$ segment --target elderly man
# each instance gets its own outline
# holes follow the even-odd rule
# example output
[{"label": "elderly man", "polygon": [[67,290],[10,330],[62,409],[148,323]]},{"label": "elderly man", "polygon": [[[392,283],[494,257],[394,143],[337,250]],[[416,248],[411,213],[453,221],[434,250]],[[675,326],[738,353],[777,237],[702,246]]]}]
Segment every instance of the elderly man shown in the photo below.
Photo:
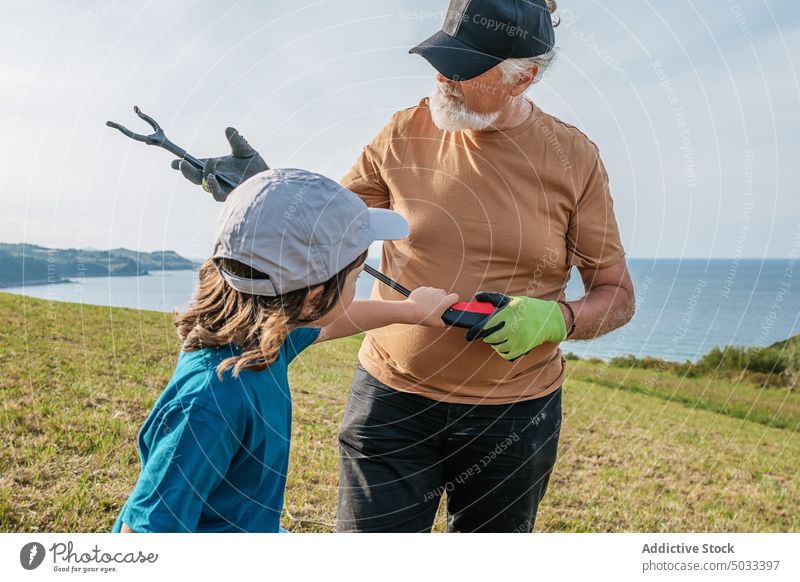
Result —
[{"label": "elderly man", "polygon": [[[565,339],[591,339],[623,325],[632,318],[635,303],[608,187],[608,178],[596,145],[579,130],[545,112],[524,95],[555,56],[552,0],[451,0],[442,30],[410,51],[422,55],[437,71],[435,92],[412,107],[398,112],[368,145],[341,183],[369,204],[401,212],[412,226],[409,239],[383,242],[381,269],[407,287],[430,285],[493,303],[497,309],[489,321],[468,331],[396,325],[366,334],[340,431],[340,479],[337,531],[430,531],[442,496],[446,495],[449,532],[531,532],[556,459],[561,421],[561,395],[566,365],[558,344]],[[213,177],[216,168],[246,176],[263,168],[263,160],[234,132],[229,133],[235,155],[210,161],[203,175],[183,166],[184,173],[222,199],[226,194]],[[578,266],[587,293],[580,300],[564,302],[564,291],[572,265]],[[379,299],[401,299],[391,288],[375,284],[372,295]]]}]

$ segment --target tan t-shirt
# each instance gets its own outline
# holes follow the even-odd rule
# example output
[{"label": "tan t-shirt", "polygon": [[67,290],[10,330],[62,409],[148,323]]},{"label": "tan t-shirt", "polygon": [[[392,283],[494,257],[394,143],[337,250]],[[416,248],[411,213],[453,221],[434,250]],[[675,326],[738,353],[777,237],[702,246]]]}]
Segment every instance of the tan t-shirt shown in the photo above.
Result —
[{"label": "tan t-shirt", "polygon": [[[518,127],[503,131],[442,132],[432,123],[426,97],[416,106],[397,112],[366,148],[341,183],[361,197],[368,206],[390,208],[401,213],[410,222],[410,236],[404,240],[383,242],[381,270],[406,287],[431,286],[458,293],[462,300],[470,300],[480,290],[548,299],[563,298],[571,264],[592,269],[611,266],[624,258],[605,171],[596,146],[582,132],[533,106],[532,115]],[[545,343],[510,364],[483,341],[466,342],[463,328],[436,328],[396,324],[368,333],[358,355],[363,367],[379,380],[396,389],[451,403],[500,404],[542,397],[556,390],[564,380],[566,362],[557,344]],[[402,301],[401,294],[376,281],[371,297]]]}]

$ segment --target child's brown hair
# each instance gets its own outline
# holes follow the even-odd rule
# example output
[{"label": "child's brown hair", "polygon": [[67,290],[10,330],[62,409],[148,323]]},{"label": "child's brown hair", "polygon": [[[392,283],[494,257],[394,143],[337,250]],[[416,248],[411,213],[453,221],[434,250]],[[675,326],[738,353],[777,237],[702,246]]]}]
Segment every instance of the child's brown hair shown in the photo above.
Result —
[{"label": "child's brown hair", "polygon": [[[234,344],[241,348],[241,353],[223,360],[217,367],[217,373],[220,378],[226,369],[233,368],[234,378],[243,370],[262,370],[274,362],[291,328],[311,323],[331,310],[338,300],[348,274],[366,260],[366,252],[330,279],[321,284],[323,288],[310,317],[302,319],[301,315],[310,287],[272,297],[253,295],[241,292],[229,286],[222,277],[212,259],[206,260],[199,269],[199,283],[187,311],[175,313],[174,322],[186,352],[196,351],[207,347],[216,347]],[[227,259],[219,259],[221,266],[234,275],[255,279],[265,279],[266,275],[238,261]]]}]

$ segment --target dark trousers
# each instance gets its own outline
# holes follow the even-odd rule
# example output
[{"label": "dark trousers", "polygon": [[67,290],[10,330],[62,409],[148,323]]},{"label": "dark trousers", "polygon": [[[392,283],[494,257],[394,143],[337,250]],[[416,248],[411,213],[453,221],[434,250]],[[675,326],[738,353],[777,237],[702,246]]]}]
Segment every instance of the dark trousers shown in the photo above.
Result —
[{"label": "dark trousers", "polygon": [[543,398],[502,405],[450,404],[395,390],[375,379],[358,364],[339,434],[340,452],[340,479],[336,530],[340,532],[430,532],[441,497],[447,492],[448,532],[531,532],[556,459],[561,421],[561,388]]}]

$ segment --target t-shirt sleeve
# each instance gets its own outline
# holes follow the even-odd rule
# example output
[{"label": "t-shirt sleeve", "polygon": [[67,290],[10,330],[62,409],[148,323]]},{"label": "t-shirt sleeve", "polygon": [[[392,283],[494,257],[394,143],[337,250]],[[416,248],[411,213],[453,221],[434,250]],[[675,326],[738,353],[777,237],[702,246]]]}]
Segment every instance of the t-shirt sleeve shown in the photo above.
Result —
[{"label": "t-shirt sleeve", "polygon": [[576,206],[571,215],[566,240],[568,263],[580,267],[598,269],[612,266],[624,257],[624,250],[621,241],[609,187],[609,177],[598,154],[594,163],[583,191],[579,193]]},{"label": "t-shirt sleeve", "polygon": [[390,191],[387,185],[382,172],[386,155],[391,143],[391,138],[396,118],[396,114],[365,147],[352,167],[340,181],[341,185],[358,195],[368,207],[390,208]]},{"label": "t-shirt sleeve", "polygon": [[156,427],[158,437],[151,446],[150,454],[134,489],[121,513],[121,520],[136,532],[196,532],[203,507],[209,495],[222,481],[238,448],[237,438],[234,431],[220,415],[199,405],[193,404],[184,409],[180,402],[163,409]]},{"label": "t-shirt sleeve", "polygon": [[288,365],[300,352],[301,352],[312,344],[317,338],[321,332],[321,328],[308,328],[304,327],[292,330],[288,335],[282,347]]}]

